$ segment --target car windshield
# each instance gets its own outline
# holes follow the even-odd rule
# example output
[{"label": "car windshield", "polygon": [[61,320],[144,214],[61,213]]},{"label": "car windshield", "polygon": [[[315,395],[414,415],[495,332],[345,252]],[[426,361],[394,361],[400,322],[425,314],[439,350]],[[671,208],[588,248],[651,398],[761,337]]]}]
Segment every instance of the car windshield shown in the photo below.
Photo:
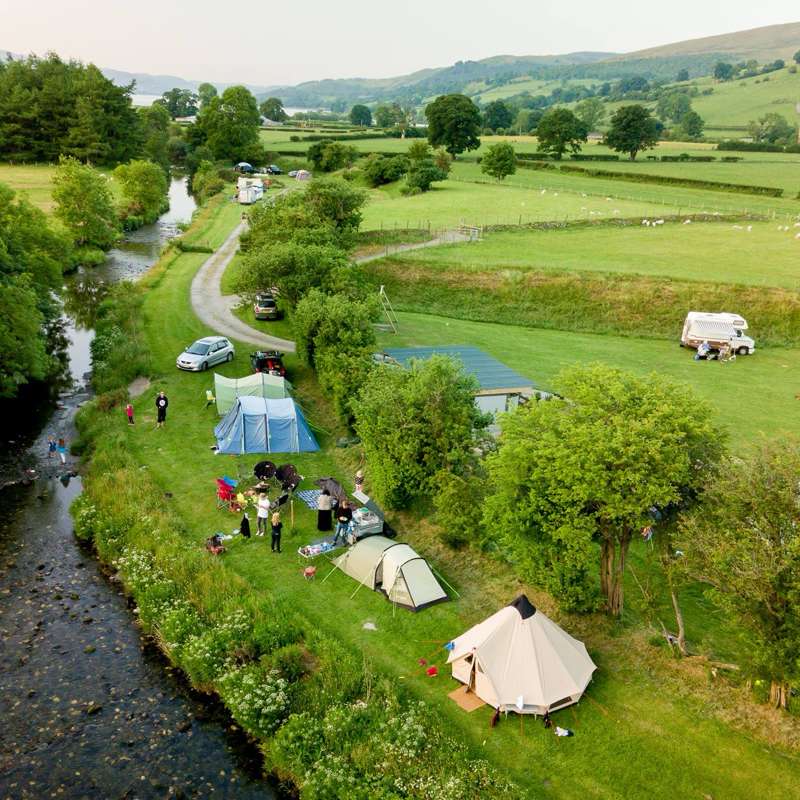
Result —
[{"label": "car windshield", "polygon": [[257,302],[259,306],[266,307],[275,307],[275,301],[271,298],[265,298],[261,297],[263,298],[258,298]]},{"label": "car windshield", "polygon": [[200,342],[194,342],[191,346],[187,348],[186,352],[189,354],[198,355],[206,355],[210,349],[210,345]]}]

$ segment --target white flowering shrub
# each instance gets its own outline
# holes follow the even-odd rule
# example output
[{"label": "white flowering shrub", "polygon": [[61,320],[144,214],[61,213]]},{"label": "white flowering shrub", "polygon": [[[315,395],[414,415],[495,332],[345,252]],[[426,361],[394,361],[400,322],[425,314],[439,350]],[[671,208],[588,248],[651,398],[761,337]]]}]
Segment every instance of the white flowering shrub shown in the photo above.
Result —
[{"label": "white flowering shrub", "polygon": [[251,734],[262,738],[271,735],[285,718],[287,714],[289,703],[288,682],[280,676],[276,670],[267,670],[258,664],[250,664],[244,667],[229,670],[218,679],[218,687],[223,700],[235,719]]},{"label": "white flowering shrub", "polygon": [[173,601],[163,611],[156,623],[157,631],[164,646],[171,652],[176,652],[191,636],[200,634],[204,629],[204,624],[195,608],[187,600],[179,599]]},{"label": "white flowering shrub", "polygon": [[100,519],[100,514],[97,508],[90,500],[86,493],[82,493],[75,499],[70,508],[70,512],[72,516],[74,525],[74,532],[77,538],[83,541],[91,541],[94,537],[96,529],[99,527]]}]

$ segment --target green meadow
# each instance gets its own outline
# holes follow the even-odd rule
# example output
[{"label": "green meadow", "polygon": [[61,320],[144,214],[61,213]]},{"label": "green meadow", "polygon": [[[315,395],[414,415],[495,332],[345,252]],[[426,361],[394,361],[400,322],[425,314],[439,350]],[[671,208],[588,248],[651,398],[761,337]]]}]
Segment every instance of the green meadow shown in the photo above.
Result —
[{"label": "green meadow", "polygon": [[5,163],[0,163],[0,182],[23,194],[36,206],[46,212],[50,212],[53,205],[51,193],[51,184],[54,168],[49,165],[13,165]]}]

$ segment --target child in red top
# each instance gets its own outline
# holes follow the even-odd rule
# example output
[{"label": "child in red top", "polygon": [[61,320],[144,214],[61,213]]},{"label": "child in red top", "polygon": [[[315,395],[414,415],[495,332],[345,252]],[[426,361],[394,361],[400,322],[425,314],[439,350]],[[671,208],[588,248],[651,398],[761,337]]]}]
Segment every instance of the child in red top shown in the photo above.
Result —
[{"label": "child in red top", "polygon": [[130,425],[134,425],[134,410],[132,404],[129,402],[126,406],[126,414]]}]

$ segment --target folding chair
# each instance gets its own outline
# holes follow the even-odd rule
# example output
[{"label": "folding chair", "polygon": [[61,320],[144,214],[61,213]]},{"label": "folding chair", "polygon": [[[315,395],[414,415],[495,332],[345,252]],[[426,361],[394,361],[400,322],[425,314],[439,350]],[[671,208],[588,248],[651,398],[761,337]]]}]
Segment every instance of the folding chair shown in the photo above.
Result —
[{"label": "folding chair", "polygon": [[214,395],[212,390],[206,390],[206,408],[216,403],[216,399]]},{"label": "folding chair", "polygon": [[233,487],[223,479],[216,479],[217,490],[216,494],[217,502],[217,509],[225,508],[232,512],[237,512],[241,511],[241,507],[236,499]]}]

